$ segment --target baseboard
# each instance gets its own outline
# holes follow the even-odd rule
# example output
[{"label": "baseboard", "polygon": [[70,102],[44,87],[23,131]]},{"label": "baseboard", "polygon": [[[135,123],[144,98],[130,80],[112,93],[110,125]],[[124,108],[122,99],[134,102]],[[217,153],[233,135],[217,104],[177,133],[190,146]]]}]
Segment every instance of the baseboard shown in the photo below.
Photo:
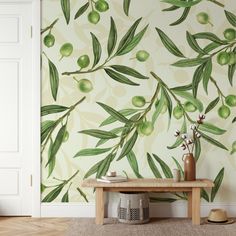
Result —
[{"label": "baseboard", "polygon": [[[41,217],[95,217],[95,202],[89,203],[41,203]],[[186,202],[181,201],[173,203],[150,203],[150,217],[186,217],[187,207]],[[236,216],[236,202],[231,204],[223,203],[201,203],[201,217],[206,217],[211,209],[216,208],[221,208],[227,211],[228,216]],[[105,207],[105,216],[110,217],[117,217],[117,203],[109,203],[109,205]]]}]

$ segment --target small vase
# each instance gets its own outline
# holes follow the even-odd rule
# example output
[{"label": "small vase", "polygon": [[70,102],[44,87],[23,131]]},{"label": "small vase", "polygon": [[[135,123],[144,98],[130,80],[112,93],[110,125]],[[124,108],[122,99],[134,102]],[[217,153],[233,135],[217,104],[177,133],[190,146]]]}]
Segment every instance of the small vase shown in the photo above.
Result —
[{"label": "small vase", "polygon": [[196,163],[192,153],[188,153],[183,155],[182,159],[184,162],[184,180],[187,181],[192,181],[196,180]]}]

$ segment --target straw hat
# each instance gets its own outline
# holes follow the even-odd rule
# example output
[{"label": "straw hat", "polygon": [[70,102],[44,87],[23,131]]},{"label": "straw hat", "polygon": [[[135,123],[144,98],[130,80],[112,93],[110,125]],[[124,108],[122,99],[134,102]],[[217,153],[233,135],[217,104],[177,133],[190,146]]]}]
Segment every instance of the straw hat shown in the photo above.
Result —
[{"label": "straw hat", "polygon": [[211,209],[210,213],[209,214],[207,219],[205,219],[205,222],[211,224],[230,224],[234,222],[234,220],[232,219],[228,219],[226,211],[222,209]]}]

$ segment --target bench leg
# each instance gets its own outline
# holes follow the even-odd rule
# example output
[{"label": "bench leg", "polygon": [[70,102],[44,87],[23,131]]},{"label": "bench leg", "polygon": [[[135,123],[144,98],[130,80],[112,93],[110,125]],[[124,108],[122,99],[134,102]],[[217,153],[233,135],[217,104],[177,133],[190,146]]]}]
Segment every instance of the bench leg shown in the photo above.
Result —
[{"label": "bench leg", "polygon": [[192,188],[192,224],[195,225],[200,225],[200,188]]},{"label": "bench leg", "polygon": [[192,218],[192,191],[190,192],[188,192],[188,210],[187,214],[188,218]]},{"label": "bench leg", "polygon": [[95,219],[96,224],[102,225],[103,224],[104,216],[104,203],[103,188],[96,188],[96,221]]}]

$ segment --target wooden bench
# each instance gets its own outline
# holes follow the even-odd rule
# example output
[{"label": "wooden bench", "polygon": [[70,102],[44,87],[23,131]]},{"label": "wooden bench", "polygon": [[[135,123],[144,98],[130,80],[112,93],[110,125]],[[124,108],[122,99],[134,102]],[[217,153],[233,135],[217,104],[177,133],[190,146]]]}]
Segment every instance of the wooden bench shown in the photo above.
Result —
[{"label": "wooden bench", "polygon": [[188,196],[188,210],[187,214],[189,218],[192,218],[192,225],[200,225],[200,198],[201,188],[211,188],[215,185],[211,180],[205,179],[199,179],[195,181],[188,181],[174,182],[173,179],[130,179],[126,182],[114,183],[107,183],[99,182],[95,179],[87,179],[82,182],[82,187],[92,187],[96,189],[96,224],[103,224],[104,216],[104,192],[133,192],[131,191],[140,192],[187,192]]}]

